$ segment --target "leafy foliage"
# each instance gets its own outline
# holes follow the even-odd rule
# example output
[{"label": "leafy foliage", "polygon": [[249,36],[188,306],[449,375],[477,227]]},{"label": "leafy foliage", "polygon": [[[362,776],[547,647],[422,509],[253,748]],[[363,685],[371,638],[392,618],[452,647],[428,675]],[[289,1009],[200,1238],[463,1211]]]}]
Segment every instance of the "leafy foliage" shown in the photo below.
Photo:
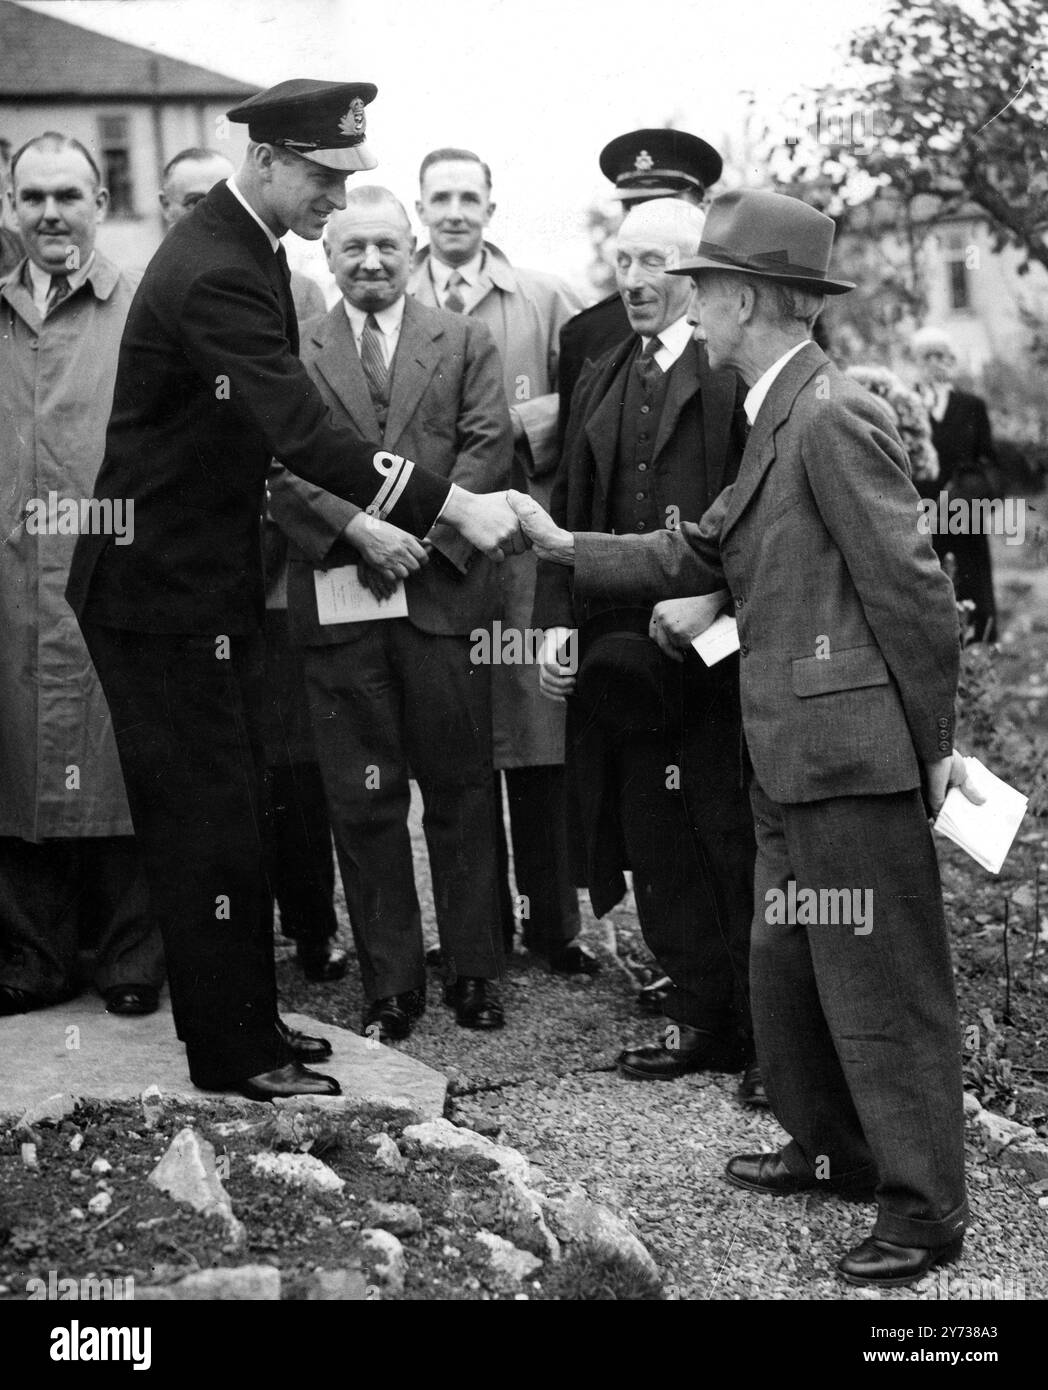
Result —
[{"label": "leafy foliage", "polygon": [[807,184],[821,183],[834,216],[866,198],[870,187],[889,189],[908,206],[922,194],[941,200],[940,213],[974,202],[989,217],[997,249],[1008,243],[1048,269],[1048,96],[1045,85],[1045,60],[1048,55],[1048,15],[1039,0],[983,0],[980,15],[950,0],[890,0],[883,23],[855,34],[849,49],[857,74],[849,85],[825,86],[816,94],[819,111],[852,113],[851,121],[820,122],[813,133],[788,145],[793,177]]}]

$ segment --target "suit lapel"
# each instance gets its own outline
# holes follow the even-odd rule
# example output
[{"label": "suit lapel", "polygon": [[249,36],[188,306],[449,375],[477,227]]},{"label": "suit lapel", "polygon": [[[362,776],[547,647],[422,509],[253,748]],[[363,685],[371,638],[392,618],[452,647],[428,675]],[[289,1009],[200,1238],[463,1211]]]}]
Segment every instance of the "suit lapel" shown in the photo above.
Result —
[{"label": "suit lapel", "polygon": [[721,533],[721,540],[737,522],[756,493],[765,473],[776,457],[775,433],[787,418],[799,393],[816,371],[829,365],[829,358],[813,343],[807,345],[788,362],[773,383],[763,403],[747,443]]},{"label": "suit lapel", "polygon": [[[593,388],[593,399],[598,403],[587,420],[584,428],[596,465],[596,485],[591,510],[598,487],[606,508],[610,490],[617,452],[623,400],[621,393],[612,390],[627,360],[631,358],[639,340],[635,334],[620,349],[615,351]],[[607,517],[593,515],[589,524],[596,529],[602,529]]]},{"label": "suit lapel", "polygon": [[439,339],[445,334],[441,326],[431,331],[423,330],[418,323],[413,303],[409,298],[405,304],[405,310],[393,363],[389,407],[384,441],[392,447],[406,428],[425,389],[440,360]]},{"label": "suit lapel", "polygon": [[376,439],[380,437],[379,424],[347,316],[341,299],[321,322],[314,335],[314,342],[319,348],[314,364],[344,408],[363,438]]},{"label": "suit lapel", "polygon": [[656,463],[672,436],[684,408],[699,389],[700,379],[698,358],[693,350],[694,344],[689,343],[682,354],[670,368],[666,397],[664,401],[652,459]]}]

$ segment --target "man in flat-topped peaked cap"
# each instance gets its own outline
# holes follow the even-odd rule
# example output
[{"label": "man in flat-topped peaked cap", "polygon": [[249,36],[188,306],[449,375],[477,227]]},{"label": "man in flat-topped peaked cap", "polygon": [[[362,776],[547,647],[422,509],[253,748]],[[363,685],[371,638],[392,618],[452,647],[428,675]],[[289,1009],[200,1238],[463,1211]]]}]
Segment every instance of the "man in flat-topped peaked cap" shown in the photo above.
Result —
[{"label": "man in flat-topped peaked cap", "polygon": [[[643,128],[616,137],[603,148],[599,157],[600,170],[615,185],[614,197],[622,202],[624,214],[640,203],[660,198],[677,198],[702,206],[708,188],[720,179],[723,163],[721,155],[704,140],[687,132],[665,128]],[[573,392],[586,361],[594,361],[617,344],[630,338],[633,332],[619,291],[580,312],[561,330],[558,387],[560,395],[559,440],[564,440]]]},{"label": "man in flat-topped peaked cap", "polygon": [[331,1055],[327,1041],[297,1035],[278,1018],[271,938],[262,921],[264,820],[259,705],[264,598],[260,539],[267,467],[274,456],[308,480],[364,508],[356,522],[384,540],[390,578],[403,578],[426,561],[422,540],[439,517],[493,559],[524,547],[504,493],[475,496],[334,422],[302,364],[286,256],[278,239],[290,230],[315,241],[334,210],[346,207],[345,176],[377,164],[365,141],[365,109],[377,93],[373,84],[298,80],[262,91],[227,114],[249,127],[250,143],[237,175],[217,185],[168,235],[150,263],[131,307],[122,343],[97,499],[122,499],[134,517],[134,543],[118,546],[109,534],[80,535],[67,590],[109,702],[135,830],[144,851],[154,908],[161,922],[175,1019],[194,1083],[206,1089],[236,1089],[259,1100],[300,1093],[337,1094],[338,1083],[301,1065]]}]

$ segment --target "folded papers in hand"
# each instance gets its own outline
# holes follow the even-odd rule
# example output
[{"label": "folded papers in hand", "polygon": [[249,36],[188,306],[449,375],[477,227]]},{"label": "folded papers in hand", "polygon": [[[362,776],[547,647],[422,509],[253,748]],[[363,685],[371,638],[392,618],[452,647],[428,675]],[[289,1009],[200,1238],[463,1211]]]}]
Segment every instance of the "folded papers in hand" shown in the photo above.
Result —
[{"label": "folded papers in hand", "polygon": [[951,786],[934,825],[935,829],[959,846],[977,862],[991,873],[997,874],[1004,863],[1027,807],[1028,798],[993,774],[975,757],[965,757],[964,761],[972,787],[987,798],[983,804],[977,806],[967,799],[959,788]]},{"label": "folded papers in hand", "polygon": [[691,645],[709,668],[740,649],[740,645],[737,623],[734,617],[726,613],[721,613],[707,629],[691,640]]},{"label": "folded papers in hand", "polygon": [[395,591],[389,599],[379,600],[360,582],[356,565],[314,571],[314,575],[319,624],[326,625],[402,617],[406,617],[408,610],[403,581],[398,581]]}]

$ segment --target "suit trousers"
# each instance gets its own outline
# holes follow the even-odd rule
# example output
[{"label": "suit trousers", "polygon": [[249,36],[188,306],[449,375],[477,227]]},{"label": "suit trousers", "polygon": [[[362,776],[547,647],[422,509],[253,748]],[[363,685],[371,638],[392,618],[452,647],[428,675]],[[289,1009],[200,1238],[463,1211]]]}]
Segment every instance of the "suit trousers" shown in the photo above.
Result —
[{"label": "suit trousers", "polygon": [[269,881],[273,892],[264,909],[271,929],[273,898],[279,908],[282,935],[296,941],[301,951],[321,949],[337,935],[338,926],[334,903],[334,856],[323,780],[316,762],[269,766],[266,775],[270,823],[269,850]]},{"label": "suit trousers", "polygon": [[305,649],[306,675],[319,761],[325,783],[336,849],[366,997],[371,1000],[422,988],[426,978],[421,921],[408,822],[411,776],[417,780],[423,799],[423,826],[429,854],[436,918],[447,977],[499,978],[503,953],[499,924],[492,782],[490,667],[471,663],[469,637],[423,633],[406,618],[366,622],[349,642]]},{"label": "suit trousers", "polygon": [[752,905],[754,849],[752,823],[741,787],[737,740],[724,746],[705,736],[695,741],[664,733],[636,732],[620,735],[612,744],[611,763],[617,787],[620,822],[644,940],[672,982],[664,1009],[670,1020],[719,1035],[749,1040],[748,958]]},{"label": "suit trousers", "polygon": [[220,1089],[289,1062],[293,1056],[277,1032],[277,1003],[271,931],[264,929],[263,903],[265,895],[263,765],[260,724],[263,645],[261,633],[228,636],[153,634],[106,627],[84,618],[80,624],[109,705],[135,831],[143,855],[154,911],[161,925],[176,1030],[185,1043],[191,1080],[204,1089]]},{"label": "suit trousers", "polygon": [[134,836],[57,838],[37,844],[12,837],[0,837],[0,982],[52,1003],[71,996],[77,989],[78,952],[91,947],[95,950],[94,983],[101,993],[121,985],[147,985],[158,989],[164,981],[164,962],[159,930],[152,914],[146,875]]},{"label": "suit trousers", "polygon": [[576,939],[581,928],[578,898],[571,867],[568,838],[566,774],[563,765],[544,765],[508,769],[494,776],[500,917],[506,951],[512,950],[516,921],[509,886],[509,857],[503,810],[501,779],[505,775],[513,850],[513,873],[521,908],[522,935],[527,949],[547,957]]},{"label": "suit trousers", "polygon": [[[966,1220],[961,1044],[937,859],[919,791],[885,795],[844,797],[799,804],[775,804],[755,781],[750,787],[758,838],[750,984],[757,1054],[773,1111],[791,1138],[782,1156],[795,1175],[876,1179],[878,1209],[873,1235],[896,1244],[930,1248],[948,1244],[963,1231]],[[799,901],[789,909],[790,880],[801,890],[850,890],[852,908],[841,911],[841,895],[826,892],[815,923],[808,923]]]}]

